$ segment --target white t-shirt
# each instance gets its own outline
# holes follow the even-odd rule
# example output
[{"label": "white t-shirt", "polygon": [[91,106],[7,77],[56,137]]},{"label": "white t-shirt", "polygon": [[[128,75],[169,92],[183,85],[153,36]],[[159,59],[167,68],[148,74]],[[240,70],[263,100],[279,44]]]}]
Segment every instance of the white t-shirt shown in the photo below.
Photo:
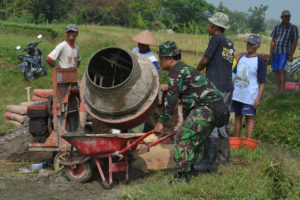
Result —
[{"label": "white t-shirt", "polygon": [[158,61],[154,54],[151,50],[149,52],[145,53],[143,53],[139,52],[139,48],[137,47],[136,47],[131,51],[136,52],[145,56],[146,57],[153,63],[157,70],[158,70]]},{"label": "white t-shirt", "polygon": [[75,46],[76,47],[72,48],[67,41],[64,41],[59,44],[56,47],[48,56],[48,58],[54,61],[58,60],[59,62],[59,66],[62,68],[73,68],[73,67],[77,68],[77,62],[80,61],[81,61],[80,51],[79,46],[75,44]]},{"label": "white t-shirt", "polygon": [[240,58],[240,59],[237,66],[236,73],[234,80],[234,86],[233,97],[232,99],[246,104],[253,105],[253,104],[256,99],[258,95],[259,90],[258,73],[258,57],[249,57],[249,58],[244,55]]}]

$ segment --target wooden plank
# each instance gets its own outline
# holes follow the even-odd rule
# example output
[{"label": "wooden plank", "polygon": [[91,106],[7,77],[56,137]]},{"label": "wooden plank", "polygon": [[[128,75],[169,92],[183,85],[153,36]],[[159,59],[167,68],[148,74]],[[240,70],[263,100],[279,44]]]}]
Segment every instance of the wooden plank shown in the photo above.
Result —
[{"label": "wooden plank", "polygon": [[148,160],[146,163],[144,159],[135,159],[131,164],[131,168],[139,169],[139,170],[143,171],[158,170],[170,168],[175,168],[176,166],[176,164],[174,160],[167,159],[163,159],[152,161]]},{"label": "wooden plank", "polygon": [[[155,146],[150,148],[150,151],[142,154],[133,155],[133,159],[134,159],[131,164],[131,167],[134,168],[144,171],[155,170],[165,169],[169,168],[173,168],[177,165],[176,164],[173,158],[174,154],[174,144],[159,144]],[[138,148],[141,148],[145,145],[139,145]]]}]

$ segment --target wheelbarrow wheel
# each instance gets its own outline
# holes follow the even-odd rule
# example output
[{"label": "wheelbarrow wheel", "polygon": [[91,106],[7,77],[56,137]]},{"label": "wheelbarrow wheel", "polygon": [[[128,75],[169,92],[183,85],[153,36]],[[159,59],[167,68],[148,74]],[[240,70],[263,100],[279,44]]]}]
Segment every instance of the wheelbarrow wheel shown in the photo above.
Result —
[{"label": "wheelbarrow wheel", "polygon": [[92,173],[92,168],[91,161],[87,161],[83,163],[70,166],[65,166],[65,172],[66,178],[70,181],[78,182],[82,183],[86,182],[91,179]]}]

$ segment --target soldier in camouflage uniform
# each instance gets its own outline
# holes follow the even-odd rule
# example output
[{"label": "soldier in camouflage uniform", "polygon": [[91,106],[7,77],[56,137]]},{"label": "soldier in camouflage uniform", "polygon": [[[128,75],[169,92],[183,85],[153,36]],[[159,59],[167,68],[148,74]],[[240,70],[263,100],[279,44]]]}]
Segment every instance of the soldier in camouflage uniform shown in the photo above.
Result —
[{"label": "soldier in camouflage uniform", "polygon": [[175,151],[174,158],[178,166],[178,178],[185,178],[187,180],[193,169],[193,164],[197,156],[196,156],[204,142],[215,126],[215,119],[213,110],[209,106],[212,104],[224,104],[223,99],[220,93],[212,83],[196,69],[187,65],[181,61],[181,50],[177,48],[175,41],[167,41],[159,45],[159,59],[160,65],[163,70],[169,71],[168,82],[169,87],[166,95],[163,109],[158,122],[154,129],[155,133],[163,133],[163,125],[170,118],[177,103],[177,99],[180,98],[183,105],[184,122],[178,130],[175,139]]}]

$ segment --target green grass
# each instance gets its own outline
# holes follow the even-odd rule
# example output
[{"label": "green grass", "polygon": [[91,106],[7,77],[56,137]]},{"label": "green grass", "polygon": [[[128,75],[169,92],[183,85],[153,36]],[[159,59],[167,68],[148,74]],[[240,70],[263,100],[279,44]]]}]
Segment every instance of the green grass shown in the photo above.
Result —
[{"label": "green grass", "polygon": [[5,184],[0,183],[0,191],[3,190],[7,189],[6,188]]},{"label": "green grass", "polygon": [[122,194],[118,195],[116,199],[132,200],[151,199],[161,199],[159,200],[170,199],[178,200],[185,199],[208,199],[212,200],[217,199],[231,200],[274,199],[299,199],[300,191],[300,187],[299,182],[300,178],[299,169],[299,160],[291,159],[288,154],[283,154],[280,152],[274,151],[270,152],[260,145],[258,149],[250,152],[246,149],[232,150],[232,156],[235,161],[232,161],[230,167],[219,167],[218,173],[210,174],[200,174],[192,179],[190,184],[182,183],[183,184],[168,185],[175,170],[157,172],[142,184],[132,184],[128,186],[124,185],[122,188]]},{"label": "green grass", "polygon": [[298,152],[300,151],[300,93],[290,92],[279,93],[275,93],[274,74],[269,74],[268,79],[270,81],[266,85],[265,92],[263,96],[261,105],[259,106],[258,111],[256,117],[256,121],[254,129],[254,136],[259,139],[274,143]]}]

